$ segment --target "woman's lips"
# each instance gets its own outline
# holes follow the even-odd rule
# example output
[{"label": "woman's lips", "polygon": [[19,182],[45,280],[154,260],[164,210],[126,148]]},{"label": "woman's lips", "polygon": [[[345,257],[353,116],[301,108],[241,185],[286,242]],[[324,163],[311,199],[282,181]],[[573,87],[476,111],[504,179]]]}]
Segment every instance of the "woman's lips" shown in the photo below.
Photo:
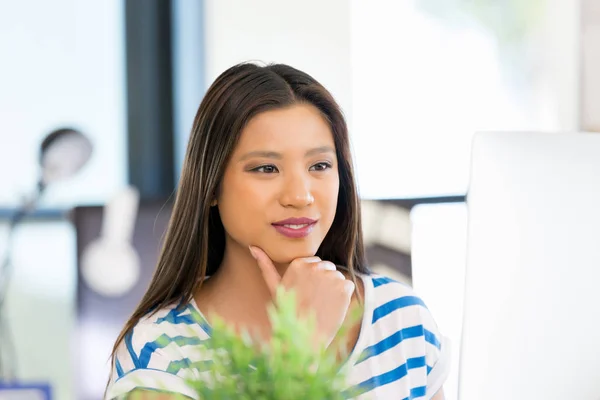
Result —
[{"label": "woman's lips", "polygon": [[313,219],[304,217],[302,218],[291,218],[273,223],[272,226],[281,234],[287,237],[292,238],[302,238],[308,236],[312,231],[317,222],[318,221]]}]

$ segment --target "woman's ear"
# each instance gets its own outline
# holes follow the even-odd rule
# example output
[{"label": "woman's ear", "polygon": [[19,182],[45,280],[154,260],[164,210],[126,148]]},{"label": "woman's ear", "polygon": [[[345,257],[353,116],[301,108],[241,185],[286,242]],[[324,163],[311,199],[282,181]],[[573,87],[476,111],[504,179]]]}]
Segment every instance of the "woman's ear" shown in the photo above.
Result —
[{"label": "woman's ear", "polygon": [[213,207],[217,205],[217,199],[215,198],[214,197],[210,204],[212,208]]}]

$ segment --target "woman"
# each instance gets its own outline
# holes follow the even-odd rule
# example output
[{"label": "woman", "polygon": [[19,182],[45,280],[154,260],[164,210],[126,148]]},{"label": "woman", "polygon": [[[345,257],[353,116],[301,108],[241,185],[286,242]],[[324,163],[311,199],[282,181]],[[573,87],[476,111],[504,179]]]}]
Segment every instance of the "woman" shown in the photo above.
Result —
[{"label": "woman", "polygon": [[[185,383],[185,379],[197,377],[206,366],[194,345],[210,336],[210,315],[217,315],[238,330],[247,328],[263,341],[269,341],[270,331],[267,310],[279,285],[295,290],[301,312],[315,312],[317,319],[315,346],[328,346],[343,339],[349,354],[349,387],[359,388],[362,398],[399,399],[443,399],[442,385],[449,367],[446,347],[428,310],[409,288],[384,277],[370,274],[364,260],[359,203],[350,153],[347,127],[340,109],[328,91],[309,75],[286,65],[260,66],[242,63],[229,69],[216,79],[201,103],[193,125],[171,219],[157,267],[149,288],[116,342],[112,357],[114,367],[106,398],[116,398],[136,390],[164,391],[166,400],[172,392],[196,398]],[[335,337],[346,318],[349,307],[364,299],[363,316],[344,339]]]}]

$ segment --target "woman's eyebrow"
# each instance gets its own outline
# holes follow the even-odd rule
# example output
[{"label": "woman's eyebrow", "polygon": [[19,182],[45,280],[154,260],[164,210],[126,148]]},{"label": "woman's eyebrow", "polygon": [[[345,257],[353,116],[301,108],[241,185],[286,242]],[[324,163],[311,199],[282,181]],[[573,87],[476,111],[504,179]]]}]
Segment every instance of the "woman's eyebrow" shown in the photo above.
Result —
[{"label": "woman's eyebrow", "polygon": [[335,149],[330,146],[325,145],[327,146],[322,146],[308,150],[305,154],[306,157],[324,153],[335,153]]},{"label": "woman's eyebrow", "polygon": [[[275,159],[279,160],[283,158],[282,154],[274,151],[269,151],[260,150],[249,152],[240,157],[239,161],[243,161],[255,157]],[[308,157],[324,153],[335,153],[335,149],[330,146],[322,146],[307,150],[304,156]]]},{"label": "woman's eyebrow", "polygon": [[254,151],[247,153],[238,160],[242,161],[255,157],[267,158],[276,159],[281,159],[283,158],[281,154],[273,151]]}]

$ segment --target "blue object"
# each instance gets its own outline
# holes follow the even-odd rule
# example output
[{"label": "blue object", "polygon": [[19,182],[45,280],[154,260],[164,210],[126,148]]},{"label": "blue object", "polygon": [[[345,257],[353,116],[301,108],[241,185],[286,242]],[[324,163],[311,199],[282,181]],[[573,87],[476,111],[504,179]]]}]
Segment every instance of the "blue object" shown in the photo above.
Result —
[{"label": "blue object", "polygon": [[[49,384],[42,383],[30,384],[11,382],[0,382],[0,398],[8,400],[11,400],[11,394],[14,393],[15,397],[19,399],[44,400],[52,400],[51,393],[51,388]],[[27,397],[23,396],[27,393]]]}]

